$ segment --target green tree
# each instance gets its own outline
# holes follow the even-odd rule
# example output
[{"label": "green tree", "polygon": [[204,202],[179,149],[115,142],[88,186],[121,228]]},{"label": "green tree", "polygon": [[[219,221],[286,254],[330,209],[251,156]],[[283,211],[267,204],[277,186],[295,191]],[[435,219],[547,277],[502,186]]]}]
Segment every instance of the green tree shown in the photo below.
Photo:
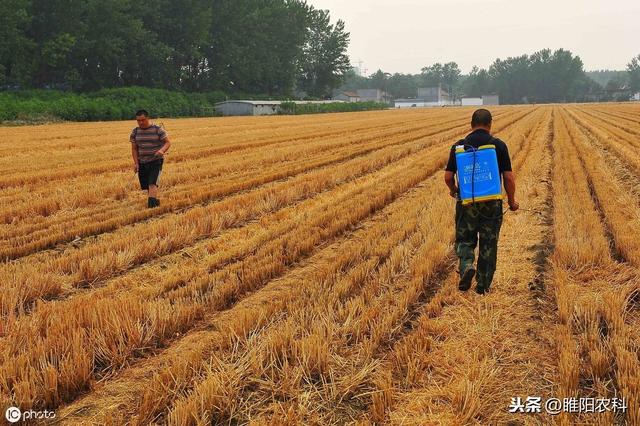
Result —
[{"label": "green tree", "polygon": [[182,88],[190,90],[200,89],[202,85],[202,76],[206,68],[205,53],[206,46],[210,44],[210,24],[212,17],[212,10],[214,2],[207,0],[182,0],[178,2],[173,0],[156,0],[153,12],[142,16],[146,29],[157,36],[157,40],[166,50],[162,86],[169,88]]},{"label": "green tree", "polygon": [[377,70],[377,71],[369,76],[369,87],[381,90],[385,90],[387,82],[387,74],[380,69]]},{"label": "green tree", "polygon": [[442,82],[443,76],[443,64],[437,63],[430,66],[424,67],[421,70],[422,80],[422,84],[428,87],[436,86]]},{"label": "green tree", "polygon": [[447,86],[452,87],[456,85],[461,76],[461,72],[457,63],[454,62],[450,62],[443,65],[442,72],[442,83],[446,84]]},{"label": "green tree", "polygon": [[568,102],[575,101],[579,95],[578,91],[580,88],[580,82],[584,75],[583,63],[579,56],[574,56],[569,50],[559,49],[553,52],[551,63],[550,101],[555,102]]},{"label": "green tree", "polygon": [[596,71],[585,71],[585,74],[591,79],[597,83],[602,87],[606,86],[609,80],[615,77],[620,78],[628,78],[629,75],[627,70],[622,71],[610,70],[598,70]]},{"label": "green tree", "polygon": [[552,80],[554,80],[552,58],[552,53],[550,49],[544,49],[532,54],[529,59],[530,63],[528,71],[530,75],[530,86],[528,90],[528,100],[535,103],[551,102],[553,100],[552,91]]},{"label": "green tree", "polygon": [[419,76],[408,74],[395,73],[389,78],[388,85],[388,90],[391,95],[396,98],[416,98],[420,81]]},{"label": "green tree", "polygon": [[[329,10],[317,10],[310,7],[309,14],[309,23],[306,41],[303,48],[300,64],[300,70],[299,87],[312,96],[323,97],[330,95],[332,90],[340,85],[347,71],[351,68],[349,59],[346,52],[349,44],[349,33],[345,31],[345,23],[339,19],[335,25],[330,24]],[[386,78],[383,73],[382,78]]]},{"label": "green tree", "polygon": [[208,87],[232,92],[257,93],[280,95],[291,93],[295,84],[303,46],[305,42],[309,8],[305,3],[298,0],[213,0],[212,6],[211,42],[206,51],[205,75]]},{"label": "green tree", "polygon": [[27,9],[28,5],[28,0],[3,0],[0,4],[0,84],[7,83],[13,83],[28,79],[28,68],[29,52],[34,48],[33,44],[25,34],[31,19]]},{"label": "green tree", "polygon": [[526,55],[515,57],[510,57],[505,60],[496,59],[489,69],[488,73],[493,83],[493,87],[500,97],[501,103],[520,103],[527,102],[527,95],[531,95],[530,86],[531,86],[529,68],[529,57]]},{"label": "green tree", "polygon": [[604,89],[606,94],[605,97],[606,100],[624,101],[629,100],[631,93],[629,89],[625,78],[615,77],[610,80],[606,84]]},{"label": "green tree", "polygon": [[163,86],[167,83],[162,72],[166,66],[168,55],[167,48],[158,41],[153,32],[145,29],[142,20],[132,13],[133,5],[132,0],[87,0],[82,20],[85,24],[83,34],[75,44],[72,59],[80,80],[77,85],[83,90],[96,90],[101,88],[125,85]]},{"label": "green tree", "polygon": [[363,89],[368,88],[369,82],[367,78],[360,75],[356,72],[354,68],[351,68],[345,73],[343,83],[340,87],[336,89],[336,92],[351,91],[355,91],[359,89]]},{"label": "green tree", "polygon": [[633,58],[627,66],[627,70],[629,77],[629,82],[630,88],[634,93],[640,91],[640,54]]},{"label": "green tree", "polygon": [[87,23],[85,19],[87,6],[86,2],[81,0],[31,0],[30,11],[32,17],[27,34],[34,44],[34,49],[31,53],[31,74],[33,86],[38,87],[54,84],[65,84],[70,80],[77,80],[78,71],[74,67],[73,55],[77,42],[83,38],[87,28]]},{"label": "green tree", "polygon": [[437,63],[427,67],[422,68],[421,72],[422,72],[423,83],[428,87],[436,86],[439,84],[443,84],[449,87],[455,86],[461,76],[461,72],[456,62],[449,62],[445,64]]},{"label": "green tree", "polygon": [[471,97],[481,97],[482,95],[489,94],[492,90],[492,82],[490,77],[488,71],[484,69],[480,69],[476,66],[474,66],[462,85],[461,90],[464,95]]}]

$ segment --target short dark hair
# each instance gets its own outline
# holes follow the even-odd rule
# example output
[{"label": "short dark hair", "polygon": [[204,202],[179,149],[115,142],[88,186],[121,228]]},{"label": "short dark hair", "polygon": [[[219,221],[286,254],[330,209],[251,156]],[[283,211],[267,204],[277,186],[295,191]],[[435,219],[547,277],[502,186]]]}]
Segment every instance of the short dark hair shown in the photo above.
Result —
[{"label": "short dark hair", "polygon": [[486,109],[478,109],[473,113],[471,121],[471,127],[484,126],[490,126],[492,122],[492,116],[490,112]]},{"label": "short dark hair", "polygon": [[135,115],[136,115],[136,117],[144,115],[145,117],[149,117],[149,113],[146,110],[142,109],[140,110],[138,110]]}]

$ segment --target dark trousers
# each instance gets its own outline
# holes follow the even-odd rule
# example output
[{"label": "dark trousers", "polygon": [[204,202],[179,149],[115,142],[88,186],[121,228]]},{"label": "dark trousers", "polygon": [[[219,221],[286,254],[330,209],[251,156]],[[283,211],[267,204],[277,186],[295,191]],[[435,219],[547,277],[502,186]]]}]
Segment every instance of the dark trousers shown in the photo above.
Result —
[{"label": "dark trousers", "polygon": [[480,202],[467,206],[462,206],[461,201],[456,204],[456,230],[455,251],[460,261],[459,270],[461,274],[474,263],[475,254],[474,252],[479,240],[479,252],[476,277],[478,288],[489,289],[496,269],[498,241],[502,220],[502,200],[493,200],[492,201]]}]

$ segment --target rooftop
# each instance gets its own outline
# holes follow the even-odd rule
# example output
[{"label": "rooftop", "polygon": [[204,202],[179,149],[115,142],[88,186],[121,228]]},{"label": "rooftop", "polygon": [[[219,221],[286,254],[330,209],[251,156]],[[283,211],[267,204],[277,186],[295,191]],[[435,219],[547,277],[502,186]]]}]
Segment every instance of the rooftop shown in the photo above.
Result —
[{"label": "rooftop", "polygon": [[229,100],[217,103],[217,105],[229,103],[239,103],[255,105],[279,105],[283,102],[281,101],[259,100]]},{"label": "rooftop", "polygon": [[254,105],[279,105],[285,102],[292,102],[296,104],[315,104],[336,103],[340,103],[343,101],[335,100],[311,101],[283,101],[263,100],[265,101],[259,100],[228,100],[226,101],[220,102],[215,105],[219,105],[233,103],[238,103]]}]

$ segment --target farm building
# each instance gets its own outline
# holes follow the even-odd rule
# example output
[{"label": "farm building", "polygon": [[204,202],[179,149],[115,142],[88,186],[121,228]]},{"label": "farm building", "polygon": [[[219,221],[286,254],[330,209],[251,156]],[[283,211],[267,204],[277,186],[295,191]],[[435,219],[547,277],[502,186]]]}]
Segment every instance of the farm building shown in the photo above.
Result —
[{"label": "farm building", "polygon": [[404,108],[419,107],[423,107],[427,106],[425,100],[423,99],[396,99],[395,101],[394,99],[394,104],[395,108]]},{"label": "farm building", "polygon": [[222,102],[216,104],[216,110],[224,116],[247,116],[270,115],[277,114],[280,108],[281,101],[264,101],[242,100],[230,100]]},{"label": "farm building", "polygon": [[460,101],[459,105],[466,106],[471,106],[494,105],[499,105],[499,95],[484,95],[481,97],[462,97]]},{"label": "farm building", "polygon": [[379,89],[358,89],[357,94],[362,102],[367,102],[371,101],[376,102],[386,102],[391,99],[389,95],[385,92]]},{"label": "farm building", "polygon": [[357,92],[342,92],[340,93],[333,98],[336,100],[344,101],[347,102],[359,102],[361,98],[360,97]]},{"label": "farm building", "polygon": [[424,99],[428,106],[434,106],[453,105],[451,97],[449,93],[443,89],[441,84],[434,87],[418,88],[418,99]]},{"label": "farm building", "polygon": [[499,96],[497,95],[483,95],[482,98],[482,105],[499,105]]},{"label": "farm building", "polygon": [[[273,115],[280,113],[280,105],[284,102],[280,101],[267,101],[245,100],[230,100],[228,101],[220,102],[215,105],[216,111],[225,116],[250,116]],[[337,103],[344,102],[339,100],[329,100],[325,101],[288,101],[298,105],[305,104],[314,104]]]},{"label": "farm building", "polygon": [[636,92],[638,93],[633,94],[631,98],[632,101],[640,101],[640,92]]},{"label": "farm building", "polygon": [[461,105],[464,106],[479,106],[483,105],[483,100],[482,98],[472,97],[464,97],[462,98],[461,99]]}]

